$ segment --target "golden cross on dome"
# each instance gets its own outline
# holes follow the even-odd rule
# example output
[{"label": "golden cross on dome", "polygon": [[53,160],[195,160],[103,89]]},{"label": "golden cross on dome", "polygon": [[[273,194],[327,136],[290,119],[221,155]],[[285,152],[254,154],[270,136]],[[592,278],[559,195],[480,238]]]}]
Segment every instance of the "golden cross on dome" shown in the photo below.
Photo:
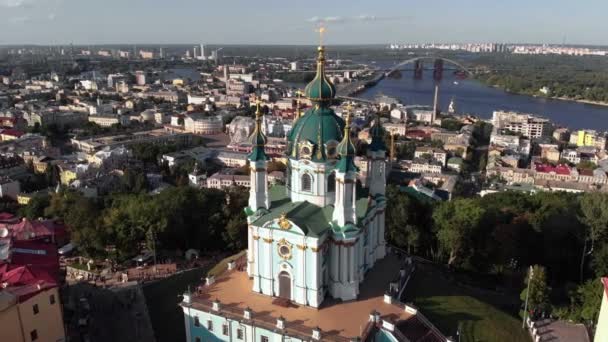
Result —
[{"label": "golden cross on dome", "polygon": [[326,29],[321,22],[317,30],[317,31],[319,34],[319,45],[322,46],[323,46],[323,37],[326,30]]}]

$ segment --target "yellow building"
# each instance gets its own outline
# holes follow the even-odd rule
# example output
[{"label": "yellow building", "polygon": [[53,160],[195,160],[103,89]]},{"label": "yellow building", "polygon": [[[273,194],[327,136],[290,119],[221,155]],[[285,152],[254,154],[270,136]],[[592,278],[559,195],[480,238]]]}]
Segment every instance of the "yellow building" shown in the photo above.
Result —
[{"label": "yellow building", "polygon": [[608,276],[601,279],[603,287],[603,297],[599,316],[595,335],[594,342],[603,342],[608,341]]},{"label": "yellow building", "polygon": [[35,284],[16,286],[10,286],[0,291],[0,341],[31,342],[52,342],[65,341],[65,333],[58,289],[57,285],[42,281]]},{"label": "yellow building", "polygon": [[594,146],[595,144],[596,135],[595,132],[588,132],[584,130],[579,130],[577,136],[577,146]]},{"label": "yellow building", "polygon": [[77,174],[75,165],[72,164],[62,163],[58,165],[60,173],[60,183],[63,185],[69,185],[72,181],[76,180],[78,175]]}]

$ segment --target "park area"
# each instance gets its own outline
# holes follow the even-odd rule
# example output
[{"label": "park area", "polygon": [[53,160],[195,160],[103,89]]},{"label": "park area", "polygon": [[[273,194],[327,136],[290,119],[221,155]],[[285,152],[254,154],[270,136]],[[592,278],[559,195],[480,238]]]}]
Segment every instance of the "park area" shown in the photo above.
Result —
[{"label": "park area", "polygon": [[[504,295],[457,284],[454,280],[444,276],[440,271],[431,266],[424,266],[415,271],[406,288],[404,302],[411,302],[436,326],[447,336],[453,336],[457,342],[527,342],[531,340],[526,330],[522,329],[521,322],[513,313],[503,310],[508,307],[512,309],[518,302],[517,296],[509,295]],[[460,337],[456,332],[460,330]]]}]

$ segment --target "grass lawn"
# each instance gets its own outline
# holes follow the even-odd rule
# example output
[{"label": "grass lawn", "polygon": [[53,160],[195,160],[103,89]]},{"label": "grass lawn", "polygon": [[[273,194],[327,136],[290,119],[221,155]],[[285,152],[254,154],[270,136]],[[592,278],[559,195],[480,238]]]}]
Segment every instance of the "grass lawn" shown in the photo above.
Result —
[{"label": "grass lawn", "polygon": [[419,268],[410,280],[405,292],[405,302],[412,302],[434,324],[447,336],[456,336],[456,332],[460,326],[460,342],[528,342],[532,340],[526,331],[521,328],[521,321],[515,316],[499,308],[507,303],[517,299],[505,295],[496,295],[449,283],[438,274]]}]

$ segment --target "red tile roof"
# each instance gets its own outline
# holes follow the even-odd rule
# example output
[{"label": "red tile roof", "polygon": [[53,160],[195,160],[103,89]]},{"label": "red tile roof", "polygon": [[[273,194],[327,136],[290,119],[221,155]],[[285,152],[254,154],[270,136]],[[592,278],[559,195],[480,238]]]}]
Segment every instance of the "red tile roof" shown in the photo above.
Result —
[{"label": "red tile roof", "polygon": [[66,226],[51,220],[31,220],[24,218],[19,222],[12,224],[9,223],[4,225],[0,224],[0,227],[6,227],[9,231],[12,237],[18,240],[26,240],[43,237],[64,237],[66,234]]},{"label": "red tile roof", "polygon": [[558,166],[554,166],[547,164],[542,164],[538,163],[534,165],[537,172],[548,173],[554,172],[554,173],[562,175],[569,175],[571,171],[570,167],[566,165],[562,164],[556,165]]},{"label": "red tile roof", "polygon": [[14,129],[5,129],[1,131],[2,136],[3,135],[7,135],[17,137],[17,138],[20,137],[25,134],[23,131],[21,131]]},{"label": "red tile roof", "polygon": [[0,281],[3,285],[4,289],[17,296],[20,302],[22,302],[34,296],[40,292],[58,286],[56,281],[45,269],[34,266],[19,266],[6,264],[2,264],[0,267]]},{"label": "red tile roof", "polygon": [[12,265],[16,265],[31,266],[43,269],[57,280],[59,276],[59,255],[57,251],[57,247],[51,244],[33,240],[24,241],[22,240],[13,240],[11,246],[11,261]]}]

